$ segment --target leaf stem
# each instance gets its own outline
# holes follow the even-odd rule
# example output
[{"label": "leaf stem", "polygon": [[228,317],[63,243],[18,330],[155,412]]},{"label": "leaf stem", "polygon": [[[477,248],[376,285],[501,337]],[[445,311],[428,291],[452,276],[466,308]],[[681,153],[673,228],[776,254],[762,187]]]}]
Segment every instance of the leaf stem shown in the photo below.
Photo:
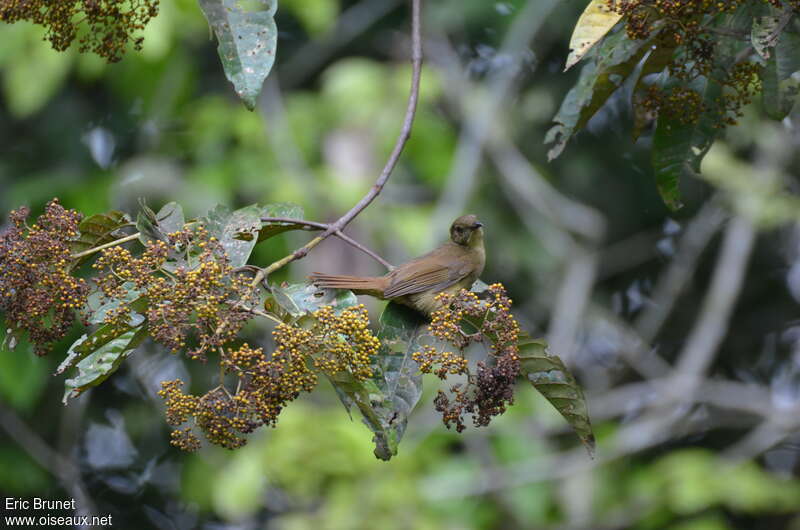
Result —
[{"label": "leaf stem", "polygon": [[70,259],[75,260],[95,253],[111,247],[131,241],[138,238],[140,234],[138,231],[137,233],[129,235],[124,237],[96,247],[92,248],[70,256]]}]

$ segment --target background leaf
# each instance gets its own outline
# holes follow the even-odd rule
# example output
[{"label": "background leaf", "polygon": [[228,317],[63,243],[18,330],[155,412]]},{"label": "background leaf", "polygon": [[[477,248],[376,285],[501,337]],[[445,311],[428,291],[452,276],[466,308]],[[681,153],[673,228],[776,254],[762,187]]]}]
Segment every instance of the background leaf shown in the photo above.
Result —
[{"label": "background leaf", "polygon": [[248,109],[253,110],[264,80],[270,71],[275,59],[277,40],[277,29],[274,18],[277,7],[277,0],[251,0],[256,9],[250,10],[237,0],[199,0],[200,5],[219,42],[218,51],[226,76],[233,85],[237,94]]},{"label": "background leaf", "polygon": [[521,337],[519,344],[519,351],[522,373],[534,387],[551,403],[573,428],[591,455],[594,454],[595,440],[590,421],[586,402],[582,389],[560,358],[549,354],[545,340]]}]

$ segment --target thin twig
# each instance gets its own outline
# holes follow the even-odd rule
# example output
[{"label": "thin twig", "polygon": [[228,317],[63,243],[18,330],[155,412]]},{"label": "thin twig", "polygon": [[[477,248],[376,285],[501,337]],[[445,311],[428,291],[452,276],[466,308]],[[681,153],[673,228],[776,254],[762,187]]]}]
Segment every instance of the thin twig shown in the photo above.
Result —
[{"label": "thin twig", "polygon": [[346,213],[316,237],[292,253],[262,269],[256,275],[251,285],[253,289],[267,276],[291,262],[305,257],[308,252],[332,235],[340,231],[367,207],[380,193],[391,175],[410,136],[419,96],[419,88],[422,66],[421,7],[422,0],[412,0],[412,49],[411,56],[413,73],[406,111],[401,131],[397,139],[394,147],[381,173],[372,187],[362,199]]},{"label": "thin twig", "polygon": [[[389,270],[393,270],[394,266],[378,254],[352,238],[348,236],[341,231],[337,231],[333,235],[355,248],[366,254]],[[276,217],[262,217],[261,221],[267,223],[278,223],[293,224],[302,226],[307,230],[325,230],[329,228],[329,224],[300,219]]]},{"label": "thin twig", "polygon": [[108,248],[128,242],[137,239],[140,235],[139,231],[137,233],[117,239],[108,243],[92,248],[70,256],[70,259],[75,260],[90,255]]}]

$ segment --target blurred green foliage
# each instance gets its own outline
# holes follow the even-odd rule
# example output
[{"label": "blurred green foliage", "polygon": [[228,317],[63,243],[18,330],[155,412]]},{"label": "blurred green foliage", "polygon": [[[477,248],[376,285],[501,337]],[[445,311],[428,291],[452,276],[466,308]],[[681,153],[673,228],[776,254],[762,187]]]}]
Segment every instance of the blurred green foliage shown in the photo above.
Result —
[{"label": "blurred green foliage", "polygon": [[[120,411],[138,456],[131,468],[112,472],[84,463],[89,450],[83,437],[68,445],[69,420],[60,404],[64,381],[50,376],[61,359],[56,355],[37,360],[23,341],[14,352],[0,351],[0,405],[18,415],[47,443],[83,462],[84,479],[103,512],[118,514],[126,527],[168,527],[163,518],[199,528],[227,521],[269,528],[613,528],[702,530],[799,527],[800,488],[795,462],[778,474],[765,469],[761,460],[731,464],[717,452],[722,444],[714,436],[684,437],[617,460],[607,454],[624,421],[597,421],[601,449],[596,466],[571,479],[540,472],[560,449],[573,444],[556,412],[526,385],[519,385],[516,405],[488,429],[454,435],[430,411],[436,380],[430,380],[397,458],[386,464],[373,459],[369,429],[343,413],[332,390],[297,402],[282,414],[277,429],[261,433],[246,447],[234,453],[212,448],[187,457],[168,447],[168,432],[154,408],[152,378],[185,369],[199,388],[213,378],[203,367],[145,352],[114,377],[119,379],[80,398],[87,408],[79,426],[106,424],[108,410]],[[244,110],[225,80],[204,18],[193,0],[166,1],[145,33],[144,49],[111,66],[92,56],[50,51],[37,28],[24,24],[0,27],[0,212],[28,203],[36,212],[53,196],[89,214],[115,208],[134,212],[139,196],[156,206],[177,199],[192,218],[219,202],[230,206],[288,201],[303,205],[308,219],[327,221],[351,206],[371,184],[398,132],[410,71],[391,43],[408,21],[399,7],[343,45],[330,44],[340,19],[358,3],[347,0],[282,0],[278,11],[279,47],[274,79],[268,79],[258,112]],[[530,47],[535,67],[521,81],[521,92],[504,109],[510,130],[545,181],[607,215],[609,243],[660,230],[669,221],[684,224],[711,193],[708,183],[694,182],[684,194],[686,211],[668,215],[654,187],[647,145],[630,143],[623,112],[611,104],[557,162],[547,166],[541,140],[556,106],[576,77],[560,73],[571,29],[584,5],[564,1],[554,10]],[[378,201],[348,231],[397,264],[447,236],[429,222],[447,186],[461,127],[460,110],[448,97],[447,71],[429,60],[424,73],[420,111],[402,163]],[[549,227],[533,236],[490,163],[483,165],[467,206],[486,220],[490,257],[485,277],[504,282],[513,295],[520,318],[533,334],[546,326],[563,262],[542,243]],[[762,355],[767,340],[795,322],[798,307],[775,272],[787,267],[772,247],[762,250],[717,371],[752,374],[766,362],[768,375],[751,375],[766,383],[785,366]],[[509,25],[525,2],[447,1],[429,3],[425,24],[453,42],[470,77],[463,87],[476,102],[485,94],[480,84]],[[745,125],[728,131],[727,148],[708,154],[709,180],[732,197],[753,196],[763,213],[781,185],[749,187],[757,135],[791,146],[785,136],[771,136],[758,118],[745,118]],[[67,494],[15,439],[0,436],[0,494],[62,498]],[[332,239],[275,278],[300,280],[312,270],[379,272],[378,266],[353,256]],[[658,254],[641,265],[601,277],[597,296],[604,304],[639,280],[652,282],[668,259]],[[661,342],[666,356],[682,341],[705,286],[696,285],[682,301]],[[586,360],[590,394],[609,378],[630,379],[616,363],[614,343],[609,352]],[[255,262],[268,263],[303,243],[308,235],[292,232],[256,248]],[[784,156],[781,172],[796,180],[795,150]],[[797,216],[782,205],[769,224]],[[269,342],[261,329],[251,329],[255,341]],[[306,74],[300,59],[319,60]],[[288,78],[296,80],[278,92],[274,84]],[[792,353],[780,348],[773,357],[786,360]],[[78,334],[65,339],[63,353]],[[709,275],[703,267],[698,284]]]}]

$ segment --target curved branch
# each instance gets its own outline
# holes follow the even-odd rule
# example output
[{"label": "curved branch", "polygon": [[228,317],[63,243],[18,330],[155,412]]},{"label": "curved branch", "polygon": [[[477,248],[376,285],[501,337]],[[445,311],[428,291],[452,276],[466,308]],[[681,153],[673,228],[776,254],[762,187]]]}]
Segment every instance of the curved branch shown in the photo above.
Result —
[{"label": "curved branch", "polygon": [[[393,270],[393,265],[378,254],[352,238],[348,236],[341,231],[336,231],[333,235],[360,251],[366,254],[385,267],[389,270]],[[329,228],[329,224],[292,218],[270,217],[263,217],[260,221],[268,223],[281,223],[299,225],[308,230],[325,230]]]},{"label": "curved branch", "polygon": [[291,262],[305,257],[310,250],[329,237],[340,231],[366,208],[380,193],[391,175],[410,136],[419,97],[419,89],[422,65],[421,6],[422,0],[411,0],[412,8],[412,22],[411,37],[412,45],[411,56],[413,72],[410,91],[402,127],[393,149],[383,169],[373,186],[361,200],[335,222],[330,224],[322,233],[292,253],[260,270],[254,279],[251,285],[253,289],[267,276]]}]

